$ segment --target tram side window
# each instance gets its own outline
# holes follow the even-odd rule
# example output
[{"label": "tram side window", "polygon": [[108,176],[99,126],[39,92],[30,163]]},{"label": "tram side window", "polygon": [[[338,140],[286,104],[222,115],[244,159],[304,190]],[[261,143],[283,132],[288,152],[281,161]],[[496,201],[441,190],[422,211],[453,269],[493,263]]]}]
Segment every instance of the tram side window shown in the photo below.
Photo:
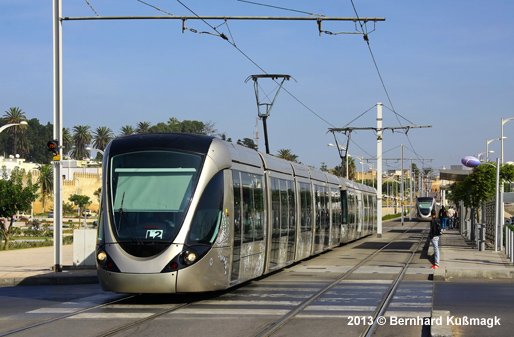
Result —
[{"label": "tram side window", "polygon": [[301,231],[304,232],[312,231],[312,216],[311,211],[312,213],[311,202],[312,202],[310,185],[306,183],[300,183],[300,191],[301,213]]},{"label": "tram side window", "polygon": [[341,191],[341,196],[342,214],[342,223],[344,224],[348,224],[348,195],[347,191]]},{"label": "tram side window", "polygon": [[261,240],[264,238],[264,203],[263,176],[253,174],[245,172],[233,171],[234,195],[234,220],[235,226],[241,226],[240,231],[242,234],[243,243]]},{"label": "tram side window", "polygon": [[255,225],[255,240],[263,240],[264,236],[264,228],[265,224],[264,213],[264,199],[263,180],[263,176],[258,175],[254,175],[253,191],[254,195],[255,215],[254,223]]},{"label": "tram side window", "polygon": [[224,181],[223,177],[224,173],[220,171],[210,181],[204,191],[197,206],[195,214],[193,218],[190,231],[186,241],[188,245],[197,243],[206,244],[213,244],[217,236],[222,216],[223,209]]},{"label": "tram side window", "polygon": [[233,215],[234,223],[234,232],[236,236],[234,239],[235,242],[240,242],[241,238],[241,194],[240,171],[233,171],[233,183],[234,205],[234,217]]},{"label": "tram side window", "polygon": [[255,219],[254,210],[254,205],[252,185],[252,177],[249,173],[242,172],[241,175],[242,184],[243,208],[243,243],[249,242],[253,242],[254,217]]}]

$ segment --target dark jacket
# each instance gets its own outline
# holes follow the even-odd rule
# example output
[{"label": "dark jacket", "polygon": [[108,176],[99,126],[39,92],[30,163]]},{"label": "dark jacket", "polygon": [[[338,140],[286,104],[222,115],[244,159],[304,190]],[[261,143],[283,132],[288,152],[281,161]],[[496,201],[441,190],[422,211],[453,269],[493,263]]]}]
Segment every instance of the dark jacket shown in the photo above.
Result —
[{"label": "dark jacket", "polygon": [[436,236],[439,236],[439,232],[438,228],[439,226],[439,222],[437,218],[433,217],[431,221],[429,236],[430,239],[432,239]]}]

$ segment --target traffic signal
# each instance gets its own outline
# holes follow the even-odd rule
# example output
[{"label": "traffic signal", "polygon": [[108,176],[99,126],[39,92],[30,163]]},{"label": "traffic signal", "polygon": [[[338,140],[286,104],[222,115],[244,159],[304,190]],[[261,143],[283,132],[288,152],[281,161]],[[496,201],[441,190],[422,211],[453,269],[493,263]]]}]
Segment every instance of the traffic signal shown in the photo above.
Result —
[{"label": "traffic signal", "polygon": [[47,143],[47,147],[48,151],[52,152],[54,156],[58,155],[59,154],[59,150],[58,141],[56,140],[52,140]]}]

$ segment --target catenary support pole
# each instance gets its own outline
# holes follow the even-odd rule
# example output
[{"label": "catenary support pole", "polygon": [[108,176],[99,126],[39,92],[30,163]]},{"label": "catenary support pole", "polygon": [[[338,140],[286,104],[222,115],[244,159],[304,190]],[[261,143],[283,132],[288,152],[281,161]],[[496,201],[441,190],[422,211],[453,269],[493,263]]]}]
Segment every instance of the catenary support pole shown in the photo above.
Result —
[{"label": "catenary support pole", "polygon": [[62,121],[62,25],[61,21],[62,7],[62,0],[53,0],[53,66],[54,74],[53,78],[54,86],[54,114],[53,137],[58,141],[59,147],[58,152],[59,156],[58,160],[53,160],[54,168],[54,232],[53,236],[54,242],[54,263],[53,270],[56,272],[62,272],[62,181],[61,177],[62,139],[62,130],[63,126]]},{"label": "catenary support pole", "polygon": [[382,103],[377,103],[377,237],[380,238],[382,237],[382,130]]}]

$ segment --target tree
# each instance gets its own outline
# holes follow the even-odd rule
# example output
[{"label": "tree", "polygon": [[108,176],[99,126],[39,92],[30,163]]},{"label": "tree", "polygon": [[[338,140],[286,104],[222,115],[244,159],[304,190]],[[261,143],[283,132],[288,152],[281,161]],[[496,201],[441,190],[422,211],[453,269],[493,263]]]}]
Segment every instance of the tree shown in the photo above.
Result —
[{"label": "tree", "polygon": [[148,122],[139,122],[136,129],[136,133],[148,133],[151,126],[152,125]]},{"label": "tree", "polygon": [[280,149],[278,152],[277,156],[280,158],[290,161],[298,163],[297,159],[298,157],[298,156],[293,154],[290,149]]},{"label": "tree", "polygon": [[8,248],[8,244],[14,230],[14,215],[21,211],[25,211],[31,207],[31,203],[37,199],[37,195],[38,185],[32,183],[32,175],[28,173],[25,184],[23,183],[25,171],[16,167],[11,173],[9,178],[6,170],[4,166],[3,171],[3,179],[0,179],[0,195],[2,196],[0,199],[0,217],[4,218],[4,220],[0,226],[0,234],[4,241],[4,249]]},{"label": "tree", "polygon": [[[456,203],[462,201],[466,208],[474,208],[479,210],[481,204],[495,197],[496,191],[496,167],[492,165],[480,165],[472,170],[474,171],[462,181],[458,181],[451,185],[450,189],[451,193],[448,198]],[[510,165],[500,166],[500,186],[505,181],[514,181],[514,166]]]},{"label": "tree", "polygon": [[258,150],[258,148],[253,139],[249,138],[244,138],[243,141],[242,141],[238,139],[237,144],[244,146],[251,149]]},{"label": "tree", "polygon": [[41,188],[42,196],[43,212],[45,211],[46,201],[53,192],[53,180],[54,182],[53,166],[49,164],[50,165],[43,165],[38,168],[39,172],[40,172],[39,177],[38,183]]},{"label": "tree", "polygon": [[[348,157],[348,159],[347,161],[345,160],[343,164],[343,174],[346,178],[350,180],[354,180],[356,176],[356,166],[355,161],[352,157]],[[348,177],[346,177],[346,171],[347,173],[346,166],[346,165],[348,161]]]},{"label": "tree", "polygon": [[[26,121],[25,113],[21,109],[17,107],[12,107],[8,109],[10,110],[5,111],[3,118],[6,124],[20,123],[22,121]],[[18,153],[17,140],[17,135],[24,132],[27,126],[23,125],[16,125],[10,127],[5,131],[9,133],[14,135],[13,152],[12,154],[14,155]]]},{"label": "tree", "polygon": [[90,126],[76,126],[73,128],[74,132],[73,137],[74,148],[72,151],[71,156],[72,158],[80,160],[86,157],[89,157],[89,151],[86,150],[86,147],[91,143],[92,137],[90,131]]},{"label": "tree", "polygon": [[124,136],[131,135],[135,133],[135,131],[133,127],[129,125],[124,125],[126,126],[121,127],[119,136]]},{"label": "tree", "polygon": [[79,223],[81,222],[82,216],[82,212],[87,208],[85,207],[91,204],[91,202],[89,196],[75,194],[70,196],[68,200],[78,206],[80,211],[79,214]]},{"label": "tree", "polygon": [[322,164],[320,170],[324,172],[329,172],[328,168],[325,162],[320,163]]},{"label": "tree", "polygon": [[63,145],[62,143],[63,149],[63,154],[67,154],[72,150],[73,146],[73,138],[71,135],[69,128],[64,128],[63,131]]},{"label": "tree", "polygon": [[103,126],[105,127],[99,127],[95,130],[94,134],[93,145],[95,149],[98,149],[104,151],[109,142],[114,138],[114,134],[110,128]]}]

